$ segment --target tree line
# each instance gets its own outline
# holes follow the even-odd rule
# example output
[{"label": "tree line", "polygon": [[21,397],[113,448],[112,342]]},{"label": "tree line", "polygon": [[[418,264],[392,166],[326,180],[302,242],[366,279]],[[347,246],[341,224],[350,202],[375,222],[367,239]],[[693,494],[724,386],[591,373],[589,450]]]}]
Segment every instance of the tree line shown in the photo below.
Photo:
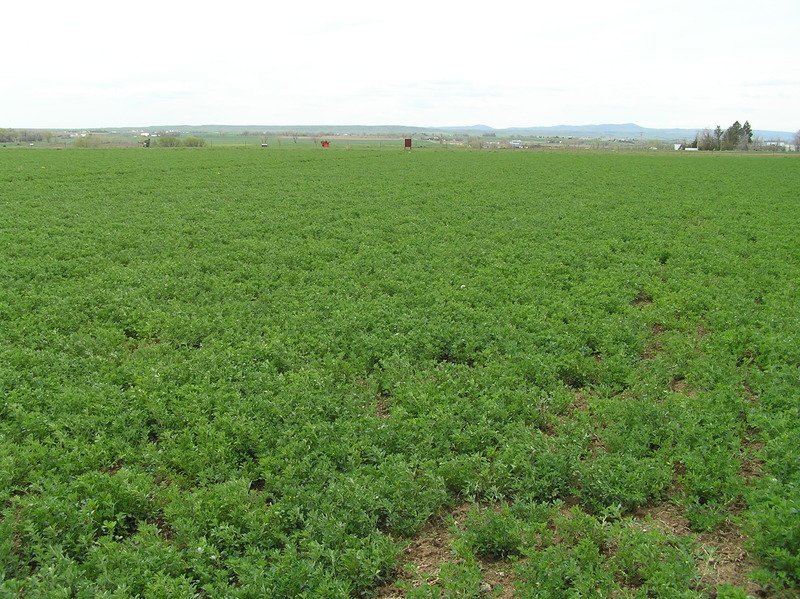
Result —
[{"label": "tree line", "polygon": [[0,143],[15,143],[28,142],[51,141],[55,135],[49,131],[21,129],[0,128]]},{"label": "tree line", "polygon": [[713,130],[705,129],[697,134],[693,143],[688,146],[707,151],[734,150],[745,150],[749,149],[753,142],[753,130],[748,120],[742,126],[737,119],[731,126],[724,130],[719,125]]},{"label": "tree line", "polygon": [[[176,136],[168,136],[158,137],[156,140],[156,144],[160,147],[204,147],[206,144],[205,140],[199,137],[190,135],[183,139]],[[151,140],[149,137],[143,145],[147,147],[151,147]]]}]

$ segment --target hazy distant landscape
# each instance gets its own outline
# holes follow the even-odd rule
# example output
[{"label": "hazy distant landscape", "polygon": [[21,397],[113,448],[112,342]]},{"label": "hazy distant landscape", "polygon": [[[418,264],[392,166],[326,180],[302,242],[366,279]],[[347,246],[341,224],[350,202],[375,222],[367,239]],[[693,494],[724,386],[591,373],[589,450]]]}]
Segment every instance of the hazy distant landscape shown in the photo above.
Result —
[{"label": "hazy distant landscape", "polygon": [[427,127],[396,125],[174,125],[162,125],[66,129],[0,128],[0,147],[116,148],[141,146],[165,148],[188,147],[255,147],[284,148],[325,145],[345,149],[387,149],[404,146],[404,139],[411,139],[415,149],[438,145],[449,148],[496,150],[521,149],[628,151],[668,151],[681,150],[720,151],[791,152],[797,150],[800,132],[776,131],[753,129],[749,120],[737,121],[725,128],[719,125],[700,129],[677,128],[669,129],[648,128],[633,124],[567,125],[536,127],[495,128],[484,124],[449,127]]},{"label": "hazy distant landscape", "polygon": [[[397,125],[366,126],[362,125],[220,125],[213,124],[201,125],[154,125],[138,127],[106,128],[118,132],[141,130],[175,130],[187,133],[212,132],[216,133],[237,134],[246,131],[256,133],[271,133],[293,131],[302,134],[334,134],[365,135],[456,134],[481,135],[494,134],[499,137],[545,136],[600,138],[606,137],[619,138],[638,138],[658,140],[676,140],[693,139],[697,133],[705,127],[664,129],[643,127],[632,123],[623,124],[604,124],[570,125],[497,128],[481,124],[466,126],[440,127],[428,127]],[[755,130],[754,134],[766,140],[778,140],[789,141],[795,133],[783,131]],[[717,123],[706,125],[712,129]]]}]

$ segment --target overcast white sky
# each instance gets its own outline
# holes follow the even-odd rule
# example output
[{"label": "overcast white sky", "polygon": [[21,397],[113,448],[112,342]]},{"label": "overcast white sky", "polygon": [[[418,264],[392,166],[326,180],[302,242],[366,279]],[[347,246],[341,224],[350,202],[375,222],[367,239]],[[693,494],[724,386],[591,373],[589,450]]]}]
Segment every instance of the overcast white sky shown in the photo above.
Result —
[{"label": "overcast white sky", "polygon": [[800,124],[800,0],[597,0],[458,2],[448,0],[226,1],[142,0],[126,3],[103,0],[41,0],[37,2],[13,2],[4,7],[0,85],[0,127],[67,128],[193,124],[268,125],[341,124],[439,126],[485,124],[496,127],[633,122],[646,127],[726,127],[736,120],[749,120],[755,129],[796,131]]}]

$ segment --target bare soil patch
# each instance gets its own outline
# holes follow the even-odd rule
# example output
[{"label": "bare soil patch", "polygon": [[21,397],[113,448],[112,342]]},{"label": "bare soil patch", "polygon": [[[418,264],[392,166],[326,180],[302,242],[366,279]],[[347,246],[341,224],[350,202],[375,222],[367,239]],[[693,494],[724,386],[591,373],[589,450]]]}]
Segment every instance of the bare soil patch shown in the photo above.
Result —
[{"label": "bare soil patch", "polygon": [[387,419],[391,417],[391,407],[388,395],[383,394],[376,397],[374,407],[375,415],[380,418]]},{"label": "bare soil patch", "polygon": [[691,398],[695,398],[697,395],[696,391],[694,390],[684,378],[680,377],[672,380],[669,387],[672,392],[684,395]]},{"label": "bare soil patch", "polygon": [[574,392],[574,400],[568,409],[570,414],[577,412],[584,412],[589,409],[589,405],[585,395],[579,391]]},{"label": "bare soil patch", "polygon": [[[439,575],[442,565],[454,559],[451,549],[452,536],[449,529],[451,520],[460,525],[471,508],[471,504],[464,504],[436,516],[410,541],[404,550],[400,565],[394,570],[395,579],[377,590],[376,598],[385,599],[401,599],[406,596],[404,587],[416,588],[424,584],[435,585],[440,581]],[[479,562],[483,573],[482,592],[501,599],[508,599],[514,596],[513,577],[510,564],[503,560],[480,559]]]},{"label": "bare soil patch", "polygon": [[657,355],[663,351],[663,342],[661,338],[666,329],[663,325],[656,323],[651,327],[651,333],[646,346],[641,356],[645,360],[653,361]]},{"label": "bare soil patch", "polygon": [[362,378],[355,381],[356,386],[364,390],[368,390],[372,389],[375,394],[372,398],[372,401],[367,403],[365,409],[372,412],[375,417],[386,419],[391,418],[391,394],[384,392],[376,393],[375,384],[368,378]]},{"label": "bare soil patch", "polygon": [[398,599],[406,596],[403,588],[397,583],[405,583],[415,587],[425,584],[436,584],[439,580],[438,576],[442,564],[453,558],[450,546],[451,537],[448,526],[448,516],[452,516],[457,521],[465,516],[470,509],[469,505],[464,505],[439,515],[426,524],[423,528],[408,544],[404,550],[400,566],[392,573],[396,576],[395,580],[378,589],[377,597],[384,599]]},{"label": "bare soil patch", "polygon": [[755,568],[755,563],[745,548],[747,537],[738,526],[730,522],[723,523],[710,532],[700,533],[693,533],[681,507],[669,503],[644,506],[636,510],[633,515],[644,527],[650,522],[678,536],[695,536],[703,556],[699,567],[701,574],[699,583],[702,588],[710,589],[713,597],[713,589],[726,583],[744,588],[748,595],[765,598],[773,596],[770,592],[748,578],[747,574]]},{"label": "bare soil patch", "polygon": [[637,307],[641,307],[653,304],[653,299],[651,295],[646,291],[642,290],[631,302],[631,306]]}]

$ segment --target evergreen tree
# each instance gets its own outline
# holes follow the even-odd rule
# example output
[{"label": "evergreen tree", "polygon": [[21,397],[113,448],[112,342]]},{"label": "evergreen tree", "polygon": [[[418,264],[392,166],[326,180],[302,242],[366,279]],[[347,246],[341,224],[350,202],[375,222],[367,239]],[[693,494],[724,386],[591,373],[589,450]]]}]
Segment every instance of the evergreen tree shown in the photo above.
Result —
[{"label": "evergreen tree", "polygon": [[751,126],[747,120],[742,128],[742,141],[744,145],[744,149],[747,149],[752,141],[753,137],[753,132]]}]

